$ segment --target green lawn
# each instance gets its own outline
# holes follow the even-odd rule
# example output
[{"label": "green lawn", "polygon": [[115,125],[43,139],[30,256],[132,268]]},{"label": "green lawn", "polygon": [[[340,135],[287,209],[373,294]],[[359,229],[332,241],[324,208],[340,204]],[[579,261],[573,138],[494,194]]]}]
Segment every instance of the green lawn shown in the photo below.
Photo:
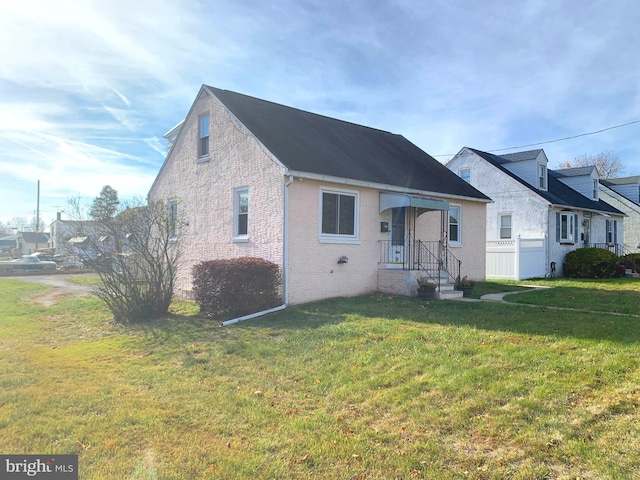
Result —
[{"label": "green lawn", "polygon": [[[224,328],[195,314],[192,304],[177,301],[169,318],[152,326],[115,326],[101,303],[93,298],[65,299],[48,308],[33,302],[44,288],[17,281],[0,281],[0,452],[7,453],[78,453],[81,479],[236,479],[273,478],[377,479],[412,478],[455,479],[627,479],[640,477],[640,319],[634,316],[547,309],[485,302],[428,302],[382,295],[325,301],[295,308]],[[591,300],[601,288],[584,281],[572,286],[557,282],[556,289],[575,288],[575,302]],[[612,281],[607,293],[623,304],[629,295],[640,295],[634,283]]]}]

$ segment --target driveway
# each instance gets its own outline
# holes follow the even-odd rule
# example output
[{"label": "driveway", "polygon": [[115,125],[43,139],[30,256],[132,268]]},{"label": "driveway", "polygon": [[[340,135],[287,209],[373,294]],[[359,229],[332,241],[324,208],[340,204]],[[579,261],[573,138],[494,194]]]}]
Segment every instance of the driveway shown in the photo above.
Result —
[{"label": "driveway", "polygon": [[[0,277],[3,279],[12,279],[32,283],[41,284],[53,288],[53,290],[36,295],[32,301],[42,305],[49,306],[55,304],[59,298],[64,298],[84,296],[92,294],[94,290],[93,286],[71,283],[66,280],[67,275],[34,275],[14,276]],[[93,274],[73,274],[74,277]]]}]

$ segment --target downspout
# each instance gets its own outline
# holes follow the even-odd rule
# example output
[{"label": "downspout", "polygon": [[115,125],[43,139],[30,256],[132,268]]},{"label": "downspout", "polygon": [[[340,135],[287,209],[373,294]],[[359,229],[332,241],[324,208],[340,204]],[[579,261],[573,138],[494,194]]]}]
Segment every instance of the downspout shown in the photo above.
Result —
[{"label": "downspout", "polygon": [[288,234],[289,204],[288,187],[294,182],[294,176],[289,173],[289,179],[285,185],[284,191],[283,242],[283,292],[284,302],[282,305],[266,310],[222,322],[221,326],[226,326],[250,319],[283,310],[287,307],[288,303]]},{"label": "downspout", "polygon": [[284,194],[284,221],[283,244],[283,279],[284,301],[284,306],[288,305],[289,301],[288,294],[289,294],[288,283],[289,252],[289,186],[294,182],[294,176],[289,173],[289,179],[285,185]]}]

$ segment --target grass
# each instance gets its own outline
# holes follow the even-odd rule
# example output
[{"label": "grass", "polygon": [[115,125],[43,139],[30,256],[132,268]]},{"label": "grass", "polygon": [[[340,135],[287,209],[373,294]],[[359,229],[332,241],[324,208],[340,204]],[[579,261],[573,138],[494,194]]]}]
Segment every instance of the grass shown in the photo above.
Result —
[{"label": "grass", "polygon": [[[116,326],[96,298],[65,299],[48,308],[30,302],[44,287],[0,279],[0,451],[7,453],[78,453],[81,479],[337,478],[348,479],[430,478],[445,479],[611,479],[640,477],[640,372],[637,361],[640,350],[640,321],[637,317],[476,302],[421,302],[414,299],[376,295],[314,303],[225,328],[197,316],[191,302],[175,302],[172,316],[151,326]],[[576,288],[577,302],[588,301],[600,287],[587,281],[572,285],[556,284],[558,289]],[[613,282],[608,294],[625,298],[636,285]]]}]

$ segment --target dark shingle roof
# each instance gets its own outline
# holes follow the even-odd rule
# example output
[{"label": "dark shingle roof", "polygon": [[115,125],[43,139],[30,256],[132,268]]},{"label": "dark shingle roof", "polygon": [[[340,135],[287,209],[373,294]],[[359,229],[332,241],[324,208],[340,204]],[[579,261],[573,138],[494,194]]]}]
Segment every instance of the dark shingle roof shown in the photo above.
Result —
[{"label": "dark shingle roof", "polygon": [[583,167],[576,167],[563,169],[553,170],[557,175],[561,177],[573,177],[578,176],[591,175],[592,171],[597,167],[594,166],[587,166]]},{"label": "dark shingle roof", "polygon": [[613,185],[617,185],[640,184],[640,176],[631,176],[627,177],[603,179],[599,180],[603,184],[607,186]]},{"label": "dark shingle roof", "polygon": [[508,154],[503,154],[499,156],[509,161],[514,162],[529,160],[535,160],[543,150],[541,149],[531,150],[527,151],[510,153]]},{"label": "dark shingle roof", "polygon": [[507,169],[504,165],[510,161],[503,156],[499,156],[469,148],[475,153],[497,168],[552,204],[565,207],[592,210],[621,215],[625,214],[612,206],[601,200],[597,201],[591,200],[565,184],[558,179],[558,174],[552,170],[548,170],[548,187],[546,191],[537,189]]},{"label": "dark shingle roof", "polygon": [[49,240],[49,235],[44,233],[40,233],[36,234],[35,232],[21,232],[20,234],[25,242],[30,243],[47,243]]},{"label": "dark shingle roof", "polygon": [[486,196],[454,174],[432,157],[400,135],[312,113],[229,91],[206,86],[270,152],[290,170],[395,186],[418,190],[489,200]]}]

